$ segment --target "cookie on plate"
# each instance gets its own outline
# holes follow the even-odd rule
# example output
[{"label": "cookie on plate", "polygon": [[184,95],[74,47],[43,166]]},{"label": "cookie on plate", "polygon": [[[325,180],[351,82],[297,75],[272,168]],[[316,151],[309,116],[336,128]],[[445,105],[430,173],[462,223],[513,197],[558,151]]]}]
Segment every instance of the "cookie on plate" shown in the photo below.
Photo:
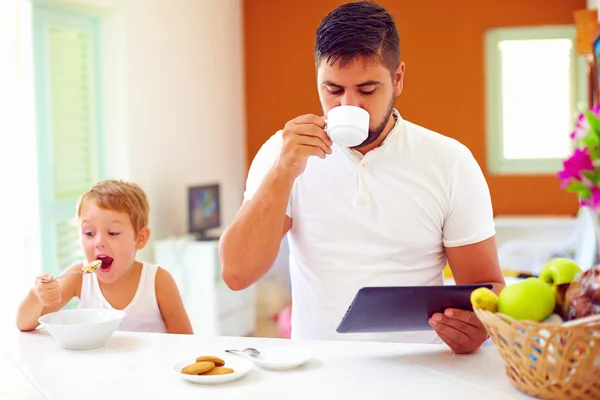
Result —
[{"label": "cookie on plate", "polygon": [[205,361],[200,361],[202,362],[197,362],[184,367],[181,371],[184,374],[193,375],[197,375],[205,373],[215,368],[215,364],[213,362]]},{"label": "cookie on plate", "polygon": [[234,370],[230,368],[218,366],[211,370],[200,375],[206,376],[207,375],[221,375],[230,374],[234,372]]},{"label": "cookie on plate", "polygon": [[213,362],[217,367],[221,367],[225,365],[225,361],[218,357],[209,355],[204,355],[206,356],[201,356],[196,358],[196,362],[204,362],[202,361]]}]

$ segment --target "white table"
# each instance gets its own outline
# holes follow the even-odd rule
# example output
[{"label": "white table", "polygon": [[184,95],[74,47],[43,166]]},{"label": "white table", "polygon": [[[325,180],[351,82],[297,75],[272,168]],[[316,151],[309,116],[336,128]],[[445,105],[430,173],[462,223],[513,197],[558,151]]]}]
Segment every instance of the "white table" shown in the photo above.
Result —
[{"label": "white table", "polygon": [[[105,347],[83,351],[72,351],[61,349],[44,329],[30,333],[16,333],[6,336],[2,343],[4,356],[0,358],[0,399],[54,399],[58,400],[107,399],[111,400],[124,399],[294,399],[380,398],[417,399],[532,399],[514,388],[509,382],[499,355],[493,346],[485,346],[473,354],[461,356],[454,354],[444,345],[426,345],[356,342],[304,342],[281,339],[223,337],[208,339],[197,336],[116,332]],[[309,363],[296,370],[275,372],[263,370],[257,367],[240,380],[216,386],[203,386],[184,381],[172,371],[175,362],[198,355],[231,348],[254,347],[260,349],[273,345],[296,345],[311,351],[315,356]]]}]

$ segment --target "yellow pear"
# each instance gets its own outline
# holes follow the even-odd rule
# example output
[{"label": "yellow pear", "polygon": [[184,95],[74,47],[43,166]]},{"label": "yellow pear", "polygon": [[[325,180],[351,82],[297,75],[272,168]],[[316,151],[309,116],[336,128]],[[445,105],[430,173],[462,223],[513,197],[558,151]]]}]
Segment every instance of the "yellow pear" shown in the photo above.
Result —
[{"label": "yellow pear", "polygon": [[472,291],[470,298],[473,308],[483,309],[487,310],[491,312],[496,312],[498,308],[499,297],[491,290],[485,287],[481,287],[476,289]]}]

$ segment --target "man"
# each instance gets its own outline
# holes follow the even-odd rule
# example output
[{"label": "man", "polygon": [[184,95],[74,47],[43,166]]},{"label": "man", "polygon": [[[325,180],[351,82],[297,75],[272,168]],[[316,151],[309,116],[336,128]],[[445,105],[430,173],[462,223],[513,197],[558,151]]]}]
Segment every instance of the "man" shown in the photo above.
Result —
[{"label": "man", "polygon": [[486,331],[473,313],[459,310],[448,310],[429,319],[435,331],[385,334],[337,334],[335,330],[358,289],[364,286],[417,285],[443,284],[442,272],[448,260],[457,283],[492,283],[497,293],[505,283],[498,265],[492,209],[488,187],[480,168],[468,149],[456,141],[404,120],[394,108],[394,99],[402,93],[405,65],[400,61],[399,36],[393,18],[385,9],[371,2],[360,1],[341,6],[325,17],[316,32],[315,55],[319,96],[324,114],[338,105],[355,105],[370,113],[370,127],[367,139],[356,148],[343,148],[333,144],[326,133],[324,117],[314,115],[302,115],[290,121],[264,144],[256,156],[249,171],[244,204],[221,238],[219,249],[225,282],[235,291],[252,285],[270,269],[277,255],[282,237],[288,233],[292,290],[292,339],[405,341],[434,343],[435,333],[457,353],[467,353],[476,350],[487,338]]}]

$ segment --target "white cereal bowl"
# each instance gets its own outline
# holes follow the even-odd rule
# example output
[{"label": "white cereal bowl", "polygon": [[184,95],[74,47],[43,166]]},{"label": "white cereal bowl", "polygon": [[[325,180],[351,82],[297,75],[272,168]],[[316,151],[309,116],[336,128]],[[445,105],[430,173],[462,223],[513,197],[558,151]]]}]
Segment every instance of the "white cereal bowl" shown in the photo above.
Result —
[{"label": "white cereal bowl", "polygon": [[121,321],[126,314],[124,311],[107,309],[75,309],[71,310],[64,310],[47,314],[39,318],[38,321],[64,349],[83,350],[96,348],[104,346],[107,341],[117,329]]}]

